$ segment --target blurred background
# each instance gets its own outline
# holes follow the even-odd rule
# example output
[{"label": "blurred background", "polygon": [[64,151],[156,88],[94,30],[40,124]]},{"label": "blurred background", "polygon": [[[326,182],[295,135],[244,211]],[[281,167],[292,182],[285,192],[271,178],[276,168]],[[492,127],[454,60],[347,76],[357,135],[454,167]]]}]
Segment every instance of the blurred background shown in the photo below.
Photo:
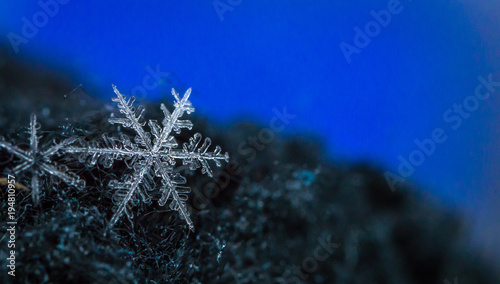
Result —
[{"label": "blurred background", "polygon": [[[92,95],[106,102],[113,96],[111,84],[116,84],[122,93],[137,96],[139,100],[157,101],[174,87],[182,93],[189,87],[193,88],[192,101],[199,113],[220,124],[248,118],[267,125],[275,114],[272,109],[284,110],[295,116],[285,128],[288,135],[314,135],[322,140],[330,158],[340,161],[365,161],[397,175],[402,158],[408,160],[412,151],[419,149],[415,142],[431,138],[436,127],[442,129],[447,138],[422,160],[405,180],[425,191],[445,206],[462,210],[469,218],[472,229],[469,236],[491,257],[500,255],[500,202],[498,173],[500,169],[499,124],[500,87],[486,100],[469,100],[481,82],[478,77],[500,81],[499,21],[500,2],[491,0],[467,1],[410,1],[377,0],[357,2],[341,1],[265,1],[261,0],[179,1],[99,1],[44,0],[38,1],[3,1],[0,5],[0,29],[3,42],[12,54],[31,64],[61,71]],[[455,106],[470,103],[461,114]]]}]

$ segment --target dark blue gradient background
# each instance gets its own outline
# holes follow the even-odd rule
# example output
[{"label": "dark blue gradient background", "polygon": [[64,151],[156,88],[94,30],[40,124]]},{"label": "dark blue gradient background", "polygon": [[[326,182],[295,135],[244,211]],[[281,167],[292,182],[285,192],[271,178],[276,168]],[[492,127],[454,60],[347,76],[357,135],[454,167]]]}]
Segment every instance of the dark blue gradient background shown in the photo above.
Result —
[{"label": "dark blue gradient background", "polygon": [[[287,106],[288,111],[298,116],[287,128],[288,134],[309,133],[322,137],[330,156],[339,160],[368,161],[396,173],[399,155],[406,157],[416,148],[413,140],[429,138],[433,129],[443,127],[448,137],[408,180],[436,196],[439,201],[449,206],[458,206],[475,216],[475,235],[479,235],[485,244],[498,243],[500,207],[498,174],[500,170],[499,102],[500,90],[481,103],[479,108],[454,132],[443,119],[443,112],[474,92],[479,75],[486,76],[490,73],[499,81],[499,4],[495,1],[401,1],[403,11],[392,19],[360,54],[353,54],[351,64],[347,63],[339,47],[340,42],[353,43],[355,26],[364,27],[372,18],[369,11],[385,9],[389,1],[295,1],[244,0],[220,19],[211,1],[73,1],[60,7],[60,11],[26,44],[20,44],[18,56],[56,65],[68,70],[78,70],[72,76],[90,92],[106,100],[113,96],[111,84],[116,84],[123,93],[129,94],[134,87],[142,84],[148,66],[172,73],[171,77],[157,88],[148,92],[148,100],[157,100],[173,86],[181,92],[191,86],[194,91],[192,101],[198,112],[217,122],[223,123],[250,117],[266,125],[273,116],[272,109]],[[8,32],[21,33],[22,17],[32,18],[41,8],[33,1],[2,1],[0,13],[0,30],[6,42]]]}]

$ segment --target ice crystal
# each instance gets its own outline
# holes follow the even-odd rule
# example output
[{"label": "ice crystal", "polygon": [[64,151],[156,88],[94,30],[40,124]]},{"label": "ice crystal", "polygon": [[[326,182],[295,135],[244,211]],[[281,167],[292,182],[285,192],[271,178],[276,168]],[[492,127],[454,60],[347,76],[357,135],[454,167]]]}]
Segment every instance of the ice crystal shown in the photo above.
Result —
[{"label": "ice crystal", "polygon": [[177,160],[182,160],[183,165],[188,165],[190,170],[201,168],[202,172],[212,177],[212,171],[207,161],[213,160],[218,167],[221,160],[229,161],[228,153],[222,154],[220,146],[216,146],[214,152],[206,152],[211,144],[210,138],[206,138],[199,148],[202,137],[198,132],[190,138],[188,143],[184,143],[182,149],[177,149],[178,144],[171,131],[179,134],[182,128],[192,129],[193,123],[189,120],[180,120],[184,113],[194,113],[194,108],[188,99],[192,89],[188,89],[181,99],[173,88],[172,94],[175,98],[174,109],[172,113],[161,103],[161,109],[164,115],[161,127],[156,120],[149,120],[148,124],[151,131],[147,132],[144,128],[146,123],[143,117],[144,107],[140,106],[136,109],[133,105],[135,97],[128,99],[113,85],[116,96],[112,100],[118,104],[119,111],[124,117],[111,117],[108,121],[112,124],[119,124],[134,131],[136,135],[132,142],[128,135],[122,133],[119,138],[109,137],[104,134],[101,142],[94,141],[90,142],[80,141],[80,145],[73,145],[65,149],[66,153],[79,154],[81,161],[93,166],[98,162],[105,167],[111,167],[116,160],[123,160],[131,171],[119,180],[112,180],[108,185],[115,190],[113,200],[117,208],[109,224],[109,228],[113,227],[124,213],[130,219],[134,218],[131,209],[135,204],[136,196],[146,203],[150,202],[148,191],[156,190],[155,177],[161,178],[161,185],[159,189],[161,196],[157,203],[162,207],[170,199],[170,209],[177,211],[182,219],[187,223],[190,229],[195,230],[185,203],[191,188],[184,186],[186,179],[178,173],[174,173],[174,166]]},{"label": "ice crystal", "polygon": [[81,189],[85,187],[85,181],[81,179],[75,174],[71,172],[65,165],[61,165],[51,160],[51,156],[59,155],[60,151],[74,142],[76,138],[71,138],[55,144],[49,147],[39,147],[39,143],[42,135],[38,133],[41,127],[37,122],[36,115],[32,114],[28,130],[29,138],[29,149],[24,150],[13,144],[5,140],[5,138],[0,135],[0,148],[3,148],[20,160],[20,163],[11,170],[15,173],[19,174],[26,171],[31,171],[31,187],[33,204],[38,205],[40,198],[40,185],[39,178],[47,175],[56,177],[63,181],[67,184],[75,187]]}]

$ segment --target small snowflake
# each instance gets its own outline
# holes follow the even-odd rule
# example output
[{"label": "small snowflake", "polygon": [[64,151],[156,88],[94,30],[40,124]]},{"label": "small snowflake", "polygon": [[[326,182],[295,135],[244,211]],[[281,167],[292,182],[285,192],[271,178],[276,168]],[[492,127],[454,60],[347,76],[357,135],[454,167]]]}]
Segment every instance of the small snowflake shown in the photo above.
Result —
[{"label": "small snowflake", "polygon": [[40,128],[40,124],[36,120],[36,115],[32,114],[30,125],[28,130],[30,143],[29,149],[25,150],[22,149],[5,140],[1,135],[0,138],[0,148],[4,148],[10,153],[20,159],[20,163],[16,167],[11,170],[15,173],[19,174],[26,171],[31,171],[31,182],[32,198],[35,205],[39,204],[40,194],[39,178],[47,175],[56,177],[63,181],[67,184],[75,187],[81,189],[85,187],[85,181],[81,179],[75,174],[69,171],[67,167],[51,161],[51,157],[59,153],[62,149],[75,141],[75,138],[67,139],[44,150],[40,149],[39,144],[41,136],[37,133]]},{"label": "small snowflake", "polygon": [[199,145],[202,140],[201,134],[197,133],[180,149],[176,149],[178,144],[171,131],[179,134],[182,128],[191,129],[193,125],[191,121],[178,119],[185,113],[194,113],[194,108],[188,99],[192,89],[188,89],[181,99],[174,89],[171,94],[175,97],[174,110],[171,114],[163,103],[161,106],[164,116],[161,127],[156,120],[149,120],[150,133],[144,130],[145,122],[142,116],[144,109],[141,105],[137,109],[132,105],[136,98],[132,97],[128,100],[113,86],[116,97],[111,100],[118,103],[119,112],[125,117],[113,117],[108,120],[112,124],[120,124],[124,127],[131,128],[136,135],[132,142],[128,136],[122,133],[119,138],[112,138],[104,135],[101,142],[90,142],[80,141],[80,145],[74,145],[65,149],[68,154],[80,154],[80,160],[91,166],[95,165],[98,161],[105,167],[111,167],[115,160],[123,160],[131,171],[120,180],[114,180],[109,183],[110,187],[116,190],[113,199],[117,207],[116,211],[109,224],[109,228],[113,227],[125,212],[129,220],[134,218],[130,208],[136,204],[134,196],[139,196],[142,201],[146,203],[151,202],[147,192],[157,189],[154,181],[155,177],[161,178],[161,185],[159,189],[162,195],[158,202],[161,207],[170,199],[170,209],[177,211],[182,219],[187,223],[190,229],[195,230],[185,203],[191,188],[182,185],[186,183],[186,179],[178,173],[173,172],[176,160],[180,160],[192,170],[201,168],[203,173],[212,176],[212,171],[208,163],[211,159],[219,167],[221,160],[229,161],[228,153],[222,154],[220,146],[216,146],[214,152],[206,152],[211,144],[210,138],[205,138],[200,148]]}]

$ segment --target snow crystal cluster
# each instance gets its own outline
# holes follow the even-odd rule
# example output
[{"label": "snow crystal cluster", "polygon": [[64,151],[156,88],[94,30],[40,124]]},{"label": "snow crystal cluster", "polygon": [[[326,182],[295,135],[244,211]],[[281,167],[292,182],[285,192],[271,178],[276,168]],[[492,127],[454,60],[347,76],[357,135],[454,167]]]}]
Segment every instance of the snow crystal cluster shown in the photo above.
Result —
[{"label": "snow crystal cluster", "polygon": [[[72,137],[51,145],[38,146],[42,136],[39,132],[40,128],[35,115],[31,115],[31,122],[28,129],[29,139],[29,146],[26,150],[12,144],[0,135],[0,147],[16,157],[18,161],[12,172],[20,174],[27,171],[31,171],[31,187],[33,203],[38,205],[40,197],[40,177],[54,177],[79,190],[85,190],[85,181],[66,167],[54,161],[52,156],[76,157],[80,163],[93,167],[98,163],[105,168],[111,168],[116,160],[125,162],[127,170],[120,179],[109,182],[108,187],[114,190],[113,201],[117,208],[107,228],[112,228],[124,214],[130,219],[133,219],[132,207],[140,201],[147,203],[151,201],[149,192],[158,190],[162,194],[157,203],[162,206],[169,202],[169,208],[178,212],[180,216],[193,232],[194,226],[186,205],[190,188],[186,186],[186,178],[173,171],[177,161],[181,159],[183,166],[188,166],[191,171],[201,168],[202,173],[212,176],[212,170],[209,164],[210,160],[220,167],[222,159],[227,162],[229,158],[228,153],[223,153],[218,145],[213,151],[209,151],[211,144],[210,138],[203,139],[198,132],[180,147],[173,133],[179,134],[185,128],[191,130],[193,126],[192,121],[180,119],[184,115],[195,111],[189,99],[192,89],[188,89],[181,98],[175,90],[171,91],[175,99],[173,112],[169,111],[165,105],[161,104],[164,117],[160,124],[157,120],[148,120],[149,131],[145,130],[146,122],[143,116],[145,110],[143,106],[133,107],[134,97],[128,99],[113,86],[116,96],[112,100],[117,103],[121,117],[113,116],[108,121],[112,124],[118,124],[135,132],[135,137],[131,137],[123,132],[117,137],[108,137],[105,133],[100,140],[87,141],[82,137]],[[158,187],[156,179],[161,181]]]}]

